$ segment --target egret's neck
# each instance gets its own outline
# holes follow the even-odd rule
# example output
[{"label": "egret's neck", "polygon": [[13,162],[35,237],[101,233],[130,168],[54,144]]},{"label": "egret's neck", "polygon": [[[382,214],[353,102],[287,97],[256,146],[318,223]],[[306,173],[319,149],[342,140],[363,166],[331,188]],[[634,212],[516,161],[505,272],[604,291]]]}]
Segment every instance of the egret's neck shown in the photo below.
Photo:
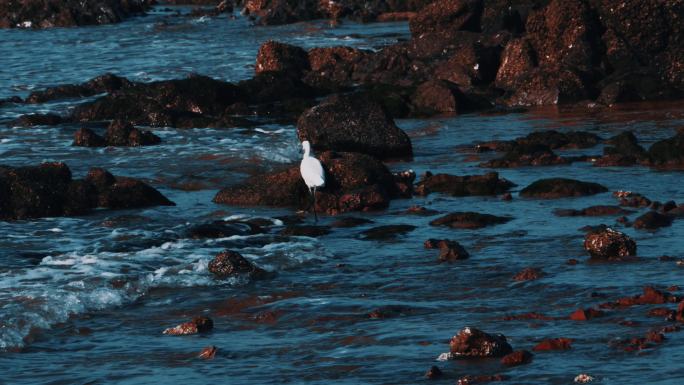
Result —
[{"label": "egret's neck", "polygon": [[310,149],[308,148],[304,148],[304,155],[303,155],[305,158],[310,156]]}]

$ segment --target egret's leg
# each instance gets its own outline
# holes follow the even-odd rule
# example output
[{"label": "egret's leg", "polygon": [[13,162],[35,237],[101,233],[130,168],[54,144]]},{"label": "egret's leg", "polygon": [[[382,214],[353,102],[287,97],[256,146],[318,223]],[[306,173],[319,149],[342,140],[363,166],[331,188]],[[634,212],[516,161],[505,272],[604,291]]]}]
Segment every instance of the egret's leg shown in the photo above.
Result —
[{"label": "egret's leg", "polygon": [[314,187],[313,190],[313,206],[315,221],[315,223],[317,223],[317,219],[316,202],[316,187]]}]

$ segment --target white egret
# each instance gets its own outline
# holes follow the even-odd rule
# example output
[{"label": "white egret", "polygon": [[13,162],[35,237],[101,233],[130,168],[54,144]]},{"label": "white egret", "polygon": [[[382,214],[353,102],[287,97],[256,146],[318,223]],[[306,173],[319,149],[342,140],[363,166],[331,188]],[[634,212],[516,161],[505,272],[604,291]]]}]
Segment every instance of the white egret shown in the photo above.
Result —
[{"label": "white egret", "polygon": [[300,166],[300,171],[303,179],[313,197],[313,204],[315,220],[317,223],[316,202],[316,189],[325,186],[325,177],[323,168],[319,160],[315,158],[311,152],[311,146],[309,141],[306,140],[302,142],[304,153]]}]

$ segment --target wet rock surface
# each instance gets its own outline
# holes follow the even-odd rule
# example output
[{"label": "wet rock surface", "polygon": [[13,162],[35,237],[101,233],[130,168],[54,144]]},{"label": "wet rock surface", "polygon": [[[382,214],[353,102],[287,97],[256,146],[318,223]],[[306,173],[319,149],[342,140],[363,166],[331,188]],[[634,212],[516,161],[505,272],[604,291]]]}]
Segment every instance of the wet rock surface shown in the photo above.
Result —
[{"label": "wet rock surface", "polygon": [[637,245],[635,241],[623,233],[607,228],[607,229],[591,232],[586,235],[584,243],[584,248],[588,251],[592,258],[601,259],[622,259],[635,256],[637,249]]},{"label": "wet rock surface", "polygon": [[241,275],[247,275],[256,278],[262,278],[267,274],[264,270],[258,267],[243,257],[240,253],[230,250],[226,250],[216,255],[208,264],[208,269],[217,279],[224,279]]},{"label": "wet rock surface", "polygon": [[436,219],[430,222],[430,226],[444,226],[459,229],[477,229],[489,226],[506,223],[513,218],[508,217],[504,217],[488,214],[484,214],[473,212],[455,212]]},{"label": "wet rock surface", "polygon": [[362,239],[369,240],[390,240],[402,235],[406,234],[416,229],[416,226],[410,225],[401,224],[399,225],[392,225],[380,226],[376,227],[366,230],[361,233]]},{"label": "wet rock surface", "polygon": [[73,179],[69,167],[62,163],[44,163],[38,166],[13,167],[0,165],[0,219],[9,220],[64,216],[84,215],[99,207],[113,209],[120,209],[175,205],[157,190],[139,180],[123,177],[115,177],[103,169],[91,169],[85,179],[77,180]]},{"label": "wet rock surface", "polygon": [[447,174],[438,174],[426,173],[421,180],[416,186],[415,190],[421,195],[426,195],[432,192],[439,192],[459,197],[468,196],[491,195],[498,195],[506,192],[515,185],[511,182],[505,179],[499,177],[498,173],[489,173],[482,175],[473,175],[459,176]]},{"label": "wet rock surface", "polygon": [[531,363],[533,358],[533,354],[526,350],[519,350],[508,354],[501,359],[501,363],[506,366],[517,366]]},{"label": "wet rock surface", "polygon": [[538,343],[533,349],[535,351],[566,350],[571,349],[573,340],[568,338],[553,338],[551,339],[546,339]]},{"label": "wet rock surface", "polygon": [[0,28],[39,28],[66,27],[118,23],[131,16],[144,14],[149,9],[152,2],[147,0],[102,0],[85,2],[73,0],[41,0],[21,1],[2,0],[0,4]]},{"label": "wet rock surface", "polygon": [[558,209],[554,210],[554,214],[558,216],[564,217],[585,216],[591,217],[598,216],[613,216],[628,215],[633,213],[634,211],[626,210],[619,206],[599,205],[595,206],[591,206],[580,210],[570,209]]},{"label": "wet rock surface", "polygon": [[[353,211],[364,211],[375,210],[387,207],[391,199],[398,197],[398,191],[392,175],[382,163],[370,156],[356,153],[341,153],[325,152],[319,157],[326,173],[326,187],[318,190],[316,198],[317,211],[335,214]],[[223,189],[214,197],[214,202],[235,205],[260,205],[290,207],[309,209],[313,202],[307,188],[302,179],[298,165],[287,170],[251,178],[236,186]]]},{"label": "wet rock surface", "polygon": [[673,219],[672,217],[655,211],[650,211],[634,219],[633,227],[637,229],[654,230],[659,228],[671,226]]},{"label": "wet rock surface", "polygon": [[368,154],[381,159],[388,158],[410,158],[412,154],[411,142],[407,135],[395,125],[391,117],[387,114],[382,106],[365,96],[353,95],[335,95],[303,113],[297,123],[297,129],[300,140],[309,140],[313,148],[319,151],[331,150],[338,151],[350,151]]},{"label": "wet rock surface", "polygon": [[132,124],[121,121],[113,121],[109,126],[104,137],[97,134],[93,131],[87,128],[82,128],[74,134],[74,141],[72,145],[76,146],[91,147],[118,146],[128,146],[132,147],[153,145],[161,143],[161,138],[149,131],[145,131],[134,127]]},{"label": "wet rock surface", "polygon": [[587,182],[564,178],[552,178],[539,180],[526,187],[520,192],[520,196],[528,198],[554,199],[568,197],[576,197],[593,195],[609,191],[607,188],[597,183]]},{"label": "wet rock surface", "polygon": [[190,321],[183,323],[175,327],[166,329],[165,329],[162,334],[175,336],[184,335],[189,335],[203,333],[207,333],[213,329],[213,319],[203,316],[199,316],[194,318]]},{"label": "wet rock surface", "polygon": [[464,247],[456,241],[445,239],[440,240],[436,239],[429,239],[424,242],[424,247],[428,249],[439,249],[438,262],[454,262],[459,260],[468,259],[470,256]]},{"label": "wet rock surface", "polygon": [[512,348],[508,343],[506,337],[500,334],[494,335],[486,333],[478,329],[466,327],[451,339],[450,344],[450,353],[453,358],[466,358],[489,357],[502,357],[513,352]]},{"label": "wet rock surface", "polygon": [[542,277],[544,274],[542,270],[537,268],[525,268],[519,272],[514,275],[513,280],[518,281],[525,281],[536,280]]}]

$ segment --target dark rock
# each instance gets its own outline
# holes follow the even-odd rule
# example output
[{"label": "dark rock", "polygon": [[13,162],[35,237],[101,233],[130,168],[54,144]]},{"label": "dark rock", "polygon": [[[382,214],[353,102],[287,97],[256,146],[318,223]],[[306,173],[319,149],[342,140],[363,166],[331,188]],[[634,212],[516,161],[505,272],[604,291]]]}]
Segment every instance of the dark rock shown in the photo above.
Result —
[{"label": "dark rock", "polygon": [[535,280],[541,278],[544,274],[540,269],[534,268],[526,268],[516,274],[513,278],[516,281],[524,281]]},{"label": "dark rock", "polygon": [[449,240],[445,240],[429,239],[423,243],[426,248],[431,249],[436,248],[440,250],[440,253],[438,259],[439,262],[454,262],[458,260],[468,259],[470,255],[469,254],[462,245],[455,241]]},{"label": "dark rock", "polygon": [[570,216],[611,216],[628,215],[634,212],[627,210],[623,209],[619,206],[598,205],[596,206],[591,206],[580,210],[568,209],[560,209],[554,210],[554,214],[561,217]]},{"label": "dark rock", "polygon": [[654,167],[663,168],[679,169],[684,168],[684,133],[678,133],[674,137],[656,142],[649,148],[648,153],[650,161],[650,165]]},{"label": "dark rock", "polygon": [[448,174],[431,174],[425,175],[416,188],[422,195],[426,195],[431,192],[440,192],[449,194],[453,196],[464,196],[495,195],[504,193],[515,185],[509,181],[499,177],[498,173],[493,172],[482,175],[478,175],[456,176]]},{"label": "dark rock", "polygon": [[61,116],[54,114],[30,114],[28,115],[23,115],[16,119],[10,122],[9,125],[22,127],[45,126],[51,126],[58,125],[64,122],[64,120]]},{"label": "dark rock", "polygon": [[256,59],[255,72],[258,74],[262,72],[285,72],[299,76],[310,67],[307,52],[303,49],[299,47],[270,40],[260,46]]},{"label": "dark rock", "polygon": [[566,197],[575,197],[593,195],[608,191],[608,189],[601,185],[596,183],[586,182],[571,179],[561,178],[551,178],[549,179],[542,179],[537,181],[526,187],[520,192],[520,196],[528,198],[535,198],[550,199]]},{"label": "dark rock", "polygon": [[226,250],[219,253],[209,262],[208,269],[217,279],[224,279],[240,275],[247,275],[253,278],[260,278],[266,275],[266,272],[246,259],[240,254],[231,250]]},{"label": "dark rock", "polygon": [[373,223],[373,221],[368,219],[356,217],[342,217],[344,218],[339,218],[330,224],[331,227],[336,228],[348,228],[355,227],[366,224]]},{"label": "dark rock", "polygon": [[443,375],[443,371],[436,366],[433,366],[426,372],[425,377],[428,379],[436,379],[441,378]]},{"label": "dark rock", "polygon": [[[338,153],[326,152],[319,157],[326,173],[326,187],[317,191],[317,211],[335,214],[353,211],[365,211],[386,208],[390,200],[398,196],[393,176],[382,163],[370,156],[356,153]],[[236,186],[223,189],[214,197],[214,202],[235,205],[259,205],[289,207],[305,209],[311,207],[311,196],[301,177],[298,165],[287,170],[253,177]]]},{"label": "dark rock", "polygon": [[450,344],[450,353],[453,358],[497,357],[502,357],[512,352],[512,348],[508,343],[506,338],[503,334],[492,335],[474,328],[466,327],[459,332],[456,336],[452,337]]},{"label": "dark rock", "polygon": [[198,358],[206,360],[209,360],[214,359],[218,349],[216,346],[208,346],[203,349],[198,356]]},{"label": "dark rock", "polygon": [[550,147],[543,145],[516,145],[501,158],[495,159],[479,164],[483,167],[500,168],[508,168],[530,166],[545,166],[569,164],[570,160],[557,155],[552,151]]},{"label": "dark rock", "polygon": [[621,259],[636,255],[637,247],[636,242],[626,235],[620,232],[608,228],[606,229],[588,233],[585,237],[584,244],[584,248],[588,251],[592,258],[601,259]]},{"label": "dark rock", "polygon": [[388,225],[375,227],[364,231],[361,233],[362,239],[367,240],[386,240],[393,239],[400,235],[403,235],[414,230],[417,226],[400,224],[401,225]]},{"label": "dark rock", "polygon": [[455,212],[442,217],[441,217],[430,222],[430,226],[445,226],[460,229],[476,229],[499,224],[505,223],[513,219],[509,217],[501,217],[489,214],[482,214],[474,212]]},{"label": "dark rock", "polygon": [[428,80],[417,87],[415,92],[412,96],[413,116],[428,116],[442,113],[459,114],[484,109],[491,107],[490,103],[467,95],[462,92],[457,85],[449,81],[443,80]]},{"label": "dark rock", "polygon": [[[125,178],[115,178],[102,169],[100,173],[103,179],[107,176],[111,177],[110,184],[98,183],[97,178],[88,177],[84,180],[72,180],[71,173],[68,167],[62,163],[45,163],[39,166],[17,167],[0,166],[0,215],[0,219],[7,220],[62,216],[67,215],[83,215],[96,207],[121,208],[104,204],[105,197],[124,202],[130,207],[138,207],[158,205],[174,205],[155,189],[137,180]],[[116,188],[119,183],[135,185],[138,191],[135,195],[130,189]]]},{"label": "dark rock", "polygon": [[317,237],[329,234],[330,232],[330,227],[326,226],[302,225],[298,225],[294,226],[288,226],[279,232],[280,235],[291,236],[298,236]]},{"label": "dark rock", "polygon": [[573,340],[569,338],[554,338],[552,339],[546,339],[537,344],[533,349],[533,351],[541,351],[562,350],[566,350],[571,349]]},{"label": "dark rock", "polygon": [[113,120],[107,129],[105,139],[108,145],[113,146],[140,146],[153,145],[161,143],[161,139],[154,134],[148,131],[142,131],[136,128],[131,124],[124,121]]},{"label": "dark rock", "polygon": [[372,319],[384,319],[391,318],[408,315],[414,313],[415,309],[407,306],[397,305],[388,305],[375,309],[368,314],[368,317]]},{"label": "dark rock", "polygon": [[604,148],[604,155],[593,164],[596,166],[630,166],[640,162],[646,162],[648,157],[646,151],[638,143],[637,139],[632,132],[628,131],[615,136],[607,140],[607,144],[611,145]]},{"label": "dark rock", "polygon": [[650,199],[640,194],[626,191],[618,191],[613,193],[613,196],[619,199],[619,205],[622,206],[638,208],[645,207],[649,207],[652,203]]},{"label": "dark rock", "polygon": [[100,192],[98,198],[98,206],[111,209],[123,209],[138,208],[154,206],[174,206],[175,204],[162,195],[160,192],[141,181],[135,179],[123,177],[117,177],[115,182],[105,191]]},{"label": "dark rock", "polygon": [[264,231],[260,226],[245,222],[225,221],[222,220],[193,226],[187,230],[187,236],[194,239],[215,238],[224,238],[238,235],[242,236],[263,233]]},{"label": "dark rock", "polygon": [[381,159],[390,158],[410,158],[412,154],[411,142],[406,133],[397,127],[391,118],[379,104],[362,95],[337,95],[327,98],[323,102],[302,114],[297,123],[298,137],[302,140],[309,140],[313,148],[319,151],[329,150],[358,152],[372,155]]},{"label": "dark rock", "polygon": [[336,90],[353,85],[355,81],[353,78],[355,73],[360,72],[364,60],[368,60],[369,56],[374,54],[370,51],[362,50],[350,47],[339,46],[337,47],[321,47],[313,48],[308,51],[308,61],[310,65],[311,71],[304,76],[304,82],[318,88]]},{"label": "dark rock", "polygon": [[411,206],[406,210],[400,213],[403,214],[407,215],[428,216],[432,216],[440,213],[439,212],[439,211],[426,208],[427,207],[419,206]]},{"label": "dark rock", "polygon": [[73,146],[94,147],[104,147],[107,145],[105,139],[97,134],[93,130],[86,128],[82,128],[74,133],[74,137]]},{"label": "dark rock", "polygon": [[663,227],[667,227],[671,225],[673,221],[673,217],[663,214],[659,213],[656,211],[649,211],[634,220],[633,228],[638,229],[654,230]]},{"label": "dark rock", "polygon": [[517,87],[521,81],[523,81],[526,75],[532,71],[538,65],[536,55],[536,53],[527,39],[519,38],[510,40],[501,55],[501,64],[498,69],[495,82],[496,86],[505,89],[513,89]]},{"label": "dark rock", "polygon": [[53,100],[69,98],[81,98],[93,96],[102,93],[109,93],[130,87],[133,83],[124,78],[109,73],[94,78],[84,83],[77,85],[68,84],[49,87],[44,90],[32,92],[26,99],[26,103],[42,103]]},{"label": "dark rock", "polygon": [[415,172],[412,170],[407,170],[409,171],[397,172],[392,174],[395,182],[396,188],[400,197],[405,198],[411,198],[413,194],[413,184],[415,180],[416,176]]},{"label": "dark rock", "polygon": [[194,318],[190,321],[179,325],[175,327],[164,330],[163,334],[170,335],[189,335],[210,332],[213,328],[213,322],[210,318],[202,316]]},{"label": "dark rock", "polygon": [[427,33],[434,32],[441,32],[449,30],[459,30],[480,31],[480,19],[482,11],[482,1],[478,0],[439,0],[430,4],[419,11],[416,16],[411,19],[409,24],[411,33],[414,37]]},{"label": "dark rock", "polygon": [[[671,301],[677,299],[677,298],[669,293],[658,290],[650,286],[645,286],[643,289],[643,294],[630,297],[619,298],[614,304],[614,305],[622,307],[628,306],[652,304],[663,304]],[[609,303],[606,307],[610,308],[613,303]]]},{"label": "dark rock", "polygon": [[533,358],[533,354],[526,350],[519,350],[508,354],[501,359],[501,363],[506,366],[517,366],[531,363]]},{"label": "dark rock", "polygon": [[118,23],[131,16],[143,14],[150,8],[151,2],[144,0],[109,0],[89,1],[85,2],[76,0],[35,0],[28,2],[22,2],[3,0],[0,4],[0,28],[35,28],[67,27]]}]

